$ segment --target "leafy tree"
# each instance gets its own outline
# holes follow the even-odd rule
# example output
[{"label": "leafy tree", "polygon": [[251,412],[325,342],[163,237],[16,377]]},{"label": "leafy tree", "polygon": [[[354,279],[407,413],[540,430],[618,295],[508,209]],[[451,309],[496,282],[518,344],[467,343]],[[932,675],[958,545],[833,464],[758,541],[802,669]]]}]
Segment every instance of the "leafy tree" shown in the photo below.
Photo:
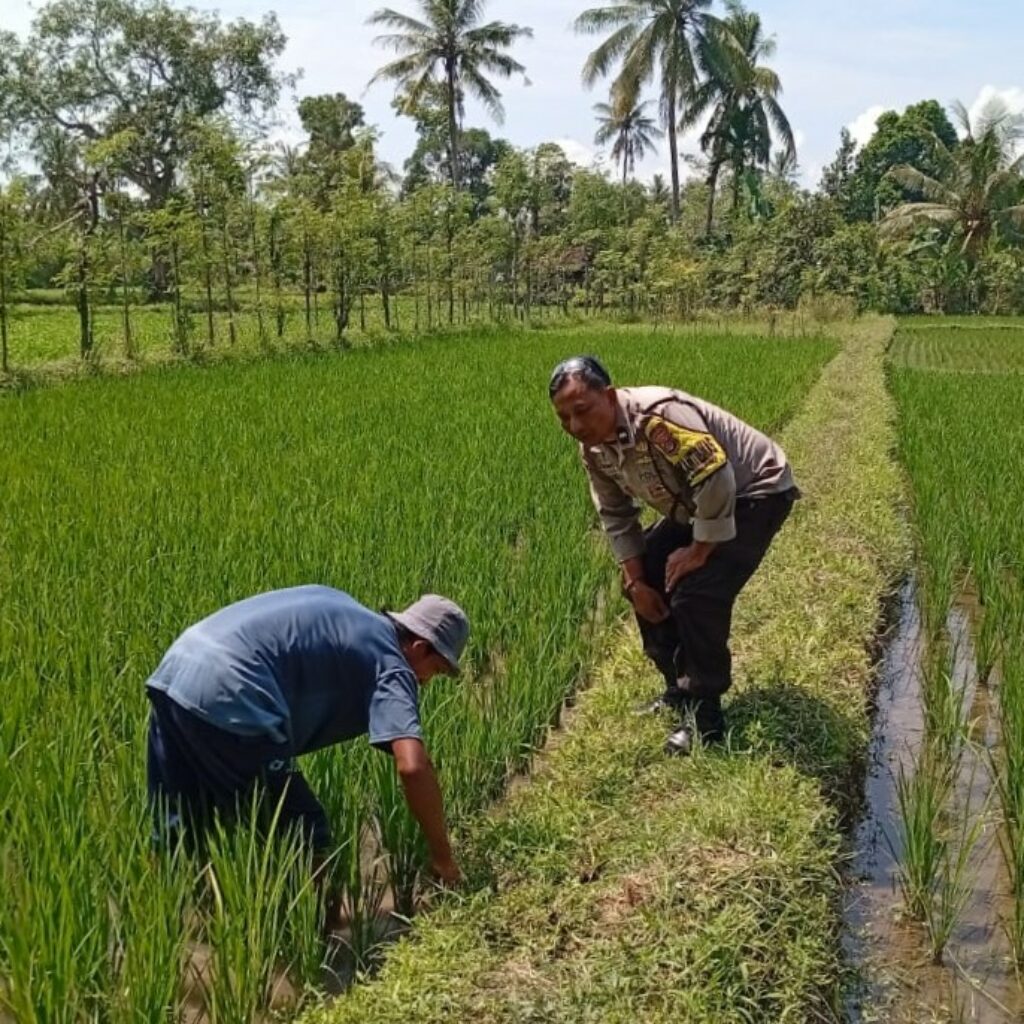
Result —
[{"label": "leafy tree", "polygon": [[229,342],[236,342],[232,266],[236,260],[237,244],[232,231],[231,214],[241,202],[245,189],[245,173],[242,163],[242,147],[228,124],[211,122],[203,123],[195,128],[189,145],[190,155],[185,167],[185,178],[198,226],[200,254],[198,259],[205,296],[208,345],[215,343],[214,292],[218,281],[222,283],[228,319]]},{"label": "leafy tree", "polygon": [[[413,112],[418,140],[412,155],[406,162],[403,192],[408,194],[425,184],[451,180],[450,155],[447,139],[447,116],[442,107],[431,107],[424,103]],[[484,213],[491,194],[490,178],[493,170],[510,148],[505,140],[492,137],[485,129],[472,128],[461,131],[458,155],[459,163],[458,176],[463,189],[472,199],[474,218]],[[400,105],[404,112],[410,112],[408,105]]]},{"label": "leafy tree", "polygon": [[39,12],[29,36],[23,43],[9,33],[1,42],[8,55],[0,65],[0,108],[38,143],[55,127],[73,138],[96,142],[129,132],[132,144],[122,150],[116,170],[146,194],[152,208],[159,208],[171,193],[187,148],[191,125],[216,113],[248,118],[275,103],[284,78],[274,70],[274,61],[284,49],[285,39],[273,14],[256,24],[241,19],[224,26],[216,16],[178,8],[166,0],[53,0]]},{"label": "leafy tree", "polygon": [[784,162],[795,161],[796,147],[792,128],[778,100],[782,85],[777,73],[761,62],[775,53],[775,38],[765,36],[760,15],[746,10],[739,2],[730,2],[723,29],[728,38],[717,40],[718,44],[707,48],[707,75],[695,88],[688,104],[685,123],[692,126],[707,117],[707,123],[701,137],[701,148],[709,158],[708,193],[705,235],[711,235],[718,178],[724,164],[732,168],[733,208],[738,209],[740,188],[750,169],[769,169],[774,135],[780,142]]},{"label": "leafy tree", "polygon": [[7,373],[9,369],[9,318],[12,296],[24,283],[28,240],[25,236],[25,230],[28,223],[27,192],[24,182],[17,179],[5,187],[0,186],[0,372]]},{"label": "leafy tree", "polygon": [[337,155],[355,144],[355,131],[365,125],[365,115],[362,106],[351,101],[342,93],[305,96],[299,103],[297,109],[300,121],[309,138],[309,153],[314,154],[324,153]]},{"label": "leafy tree", "polygon": [[958,143],[956,132],[941,105],[932,99],[909,107],[901,114],[891,111],[882,114],[877,121],[875,134],[857,154],[855,170],[849,181],[844,213],[849,220],[872,220],[903,201],[921,201],[923,194],[904,191],[895,180],[886,176],[892,168],[901,165],[913,166],[932,177],[941,170],[933,157],[936,139],[948,150],[954,150]]},{"label": "leafy tree", "polygon": [[1024,135],[1024,118],[1010,114],[1004,105],[997,102],[988,106],[974,126],[963,104],[955,104],[954,111],[963,129],[963,139],[952,149],[936,136],[927,163],[939,169],[934,175],[906,163],[893,168],[888,175],[911,194],[920,195],[921,200],[904,203],[889,212],[882,224],[883,231],[887,236],[906,237],[924,229],[934,231],[936,240],[950,238],[971,274],[992,241],[1019,242],[1024,236],[1024,155],[1016,156],[1017,144]]},{"label": "leafy tree", "polygon": [[663,175],[657,172],[652,179],[649,191],[650,198],[656,207],[662,210],[667,214],[670,208],[671,200],[671,194]]},{"label": "leafy tree", "polygon": [[654,79],[658,82],[662,119],[668,133],[672,190],[672,220],[678,220],[680,187],[678,140],[680,105],[695,86],[703,52],[709,48],[711,34],[717,31],[723,39],[726,34],[721,21],[708,12],[714,0],[615,0],[611,5],[587,9],[575,21],[577,32],[592,34],[611,32],[589,56],[583,68],[583,81],[588,87],[610,73],[615,64],[619,69],[613,84],[614,92],[635,100],[643,86]]},{"label": "leafy tree", "polygon": [[286,177],[294,177],[296,187],[306,195],[311,195],[319,208],[325,210],[330,206],[331,198],[346,171],[345,155],[365,139],[364,111],[360,105],[351,101],[342,93],[304,97],[297,106],[300,120],[308,136],[303,153],[297,154],[282,151],[281,169]]},{"label": "leafy tree", "polygon": [[536,234],[555,233],[564,226],[567,208],[571,196],[575,169],[562,148],[555,143],[542,143],[533,150],[530,165],[530,201],[529,205],[532,231]]},{"label": "leafy tree", "polygon": [[599,103],[594,107],[600,125],[595,135],[595,143],[602,145],[612,142],[611,156],[617,162],[621,162],[623,185],[635,173],[636,161],[656,149],[653,136],[656,130],[654,119],[645,114],[650,102],[637,102],[629,98],[613,94],[611,103]]},{"label": "leafy tree", "polygon": [[824,168],[819,186],[820,191],[834,200],[845,215],[850,202],[850,184],[855,171],[856,162],[857,144],[848,128],[842,127],[840,135],[840,144],[833,162]]},{"label": "leafy tree", "polygon": [[504,116],[500,93],[487,76],[496,76],[507,79],[516,74],[525,74],[525,68],[507,52],[518,40],[532,36],[532,29],[496,21],[481,23],[486,0],[417,0],[422,16],[421,21],[390,8],[382,8],[371,15],[368,23],[394,30],[377,38],[376,43],[394,50],[402,56],[378,70],[370,81],[391,80],[404,90],[406,103],[417,106],[434,83],[441,82],[445,101],[451,182],[456,191],[461,187],[459,150],[466,92],[476,97],[500,125]]}]

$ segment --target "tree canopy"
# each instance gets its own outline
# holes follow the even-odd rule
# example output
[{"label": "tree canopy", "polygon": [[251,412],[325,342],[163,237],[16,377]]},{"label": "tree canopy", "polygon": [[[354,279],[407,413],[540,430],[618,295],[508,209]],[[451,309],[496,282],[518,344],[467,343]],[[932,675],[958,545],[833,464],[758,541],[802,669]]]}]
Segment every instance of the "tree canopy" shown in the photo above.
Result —
[{"label": "tree canopy", "polygon": [[285,77],[275,67],[286,41],[273,13],[256,23],[241,19],[225,24],[215,15],[180,8],[164,0],[53,0],[41,10],[24,42],[9,33],[1,42],[5,56],[0,66],[0,107],[11,130],[25,136],[30,146],[40,149],[55,130],[81,143],[115,142],[106,155],[117,171],[142,190],[155,208],[169,197],[195,124],[218,114],[249,120],[275,104]]}]

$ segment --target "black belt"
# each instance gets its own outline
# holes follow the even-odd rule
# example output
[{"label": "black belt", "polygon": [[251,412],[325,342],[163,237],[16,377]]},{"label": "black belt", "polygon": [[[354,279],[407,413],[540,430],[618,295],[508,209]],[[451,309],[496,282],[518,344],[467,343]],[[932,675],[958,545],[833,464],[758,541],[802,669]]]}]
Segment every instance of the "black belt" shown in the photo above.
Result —
[{"label": "black belt", "polygon": [[786,490],[779,492],[772,492],[767,494],[749,497],[738,497],[736,501],[737,506],[741,506],[749,508],[762,501],[774,499],[783,499],[791,503],[798,500],[802,497],[802,493],[798,487],[794,485]]}]

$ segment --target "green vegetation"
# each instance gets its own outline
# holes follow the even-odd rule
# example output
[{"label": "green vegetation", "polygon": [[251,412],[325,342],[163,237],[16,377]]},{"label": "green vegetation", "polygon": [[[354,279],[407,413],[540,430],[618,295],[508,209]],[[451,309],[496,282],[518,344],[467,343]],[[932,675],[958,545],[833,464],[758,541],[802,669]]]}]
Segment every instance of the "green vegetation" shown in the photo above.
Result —
[{"label": "green vegetation", "polygon": [[959,320],[946,321],[924,320],[902,324],[892,348],[891,359],[895,366],[908,369],[1000,374],[1024,371],[1024,320],[1007,319],[1001,322],[993,318],[985,318],[979,321]]},{"label": "green vegetation", "polygon": [[[373,331],[408,335],[470,321],[505,322],[591,315],[628,319],[686,319],[709,310],[770,311],[828,307],[845,311],[1014,313],[1024,309],[1024,161],[1016,156],[1022,120],[992,105],[960,139],[942,106],[931,100],[880,116],[876,134],[859,152],[847,133],[816,191],[799,187],[795,136],[781,101],[783,82],[769,64],[776,42],[761,17],[735,0],[622,0],[580,11],[575,29],[601,37],[581,70],[586,85],[610,78],[608,102],[597,104],[598,137],[622,166],[622,177],[574,165],[559,146],[545,141],[526,152],[465,123],[466,97],[475,97],[497,121],[504,109],[496,83],[526,75],[516,55],[530,28],[489,19],[486,2],[420,0],[412,13],[384,7],[371,17],[390,56],[372,80],[394,82],[394,111],[414,122],[418,142],[401,175],[380,160],[377,130],[345,92],[301,97],[296,108],[307,137],[296,147],[270,143],[260,115],[273,109],[291,76],[276,66],[286,42],[274,16],[232,22],[158,0],[49,0],[26,37],[0,36],[0,140],[21,156],[16,176],[0,182],[0,374],[34,365],[37,352],[131,360],[149,349],[151,304],[161,309],[161,355],[205,356],[248,335],[261,350],[292,343],[347,345]],[[7,328],[36,289],[60,290],[72,311],[44,345]],[[637,157],[657,144],[659,128],[667,135],[671,182],[630,180]],[[699,154],[680,153],[680,132],[699,128]],[[682,184],[678,165],[692,158],[699,174]],[[657,100],[661,125],[644,111]]]},{"label": "green vegetation", "polygon": [[837,1019],[842,972],[837,939],[838,856],[842,812],[849,809],[849,786],[867,737],[871,660],[867,648],[875,633],[880,602],[903,563],[905,548],[895,509],[900,481],[888,453],[894,441],[892,409],[881,367],[892,324],[875,319],[843,332],[844,346],[781,437],[807,495],[737,606],[736,644],[738,683],[730,705],[734,728],[730,751],[705,750],[690,760],[665,760],[659,751],[664,727],[635,717],[635,705],[658,687],[654,674],[634,644],[615,632],[594,683],[582,695],[568,732],[555,743],[526,788],[470,828],[465,844],[475,886],[416,921],[412,936],[392,951],[380,976],[308,1018],[320,1024],[465,1021],[498,1022],[579,1020],[673,1022],[807,1021]]},{"label": "green vegetation", "polygon": [[[970,832],[951,798],[967,727],[962,695],[953,685],[951,664],[956,654],[946,628],[950,609],[966,590],[977,595],[979,610],[974,623],[978,686],[998,681],[1002,744],[992,766],[996,801],[1001,811],[1000,840],[1017,909],[1006,924],[1018,964],[1024,963],[1024,764],[1024,656],[1020,643],[1024,621],[1024,522],[1020,514],[1024,491],[1019,469],[1024,430],[1020,413],[1020,372],[1024,347],[1024,326],[1010,322],[999,324],[956,323],[943,327],[912,323],[901,329],[895,345],[892,383],[901,413],[901,451],[911,477],[921,578],[919,592],[926,642],[924,660],[925,746],[912,787],[923,798],[908,808],[908,825],[918,837],[909,852],[908,875],[920,875],[927,858],[918,850],[944,850],[961,832],[961,841],[971,842]],[[912,905],[918,916],[931,920],[937,905],[942,916],[948,886],[933,873],[931,884],[914,883]],[[921,826],[920,808],[926,803],[933,808],[926,826]],[[953,861],[953,874],[963,876],[962,862]],[[963,879],[954,878],[953,889],[962,889]]]},{"label": "green vegetation", "polygon": [[[25,37],[0,30],[0,145],[13,156],[0,177],[0,390],[0,480],[0,883],[0,1003],[23,1022],[156,1020],[198,1001],[213,1024],[247,1023],[280,1001],[284,976],[304,1001],[320,986],[322,908],[300,849],[248,827],[216,838],[203,865],[183,852],[152,860],[142,788],[143,680],[184,624],[251,592],[316,579],[345,587],[370,604],[399,604],[425,588],[452,592],[474,618],[468,686],[432,689],[426,702],[429,737],[472,870],[468,892],[442,900],[375,982],[325,1014],[329,1020],[803,1020],[835,1017],[839,987],[835,857],[867,731],[868,653],[880,602],[901,556],[883,349],[901,414],[899,444],[912,484],[923,624],[926,742],[898,790],[905,830],[904,897],[940,959],[962,908],[977,830],[954,804],[970,726],[950,664],[949,609],[964,587],[978,594],[978,677],[998,682],[1004,745],[993,767],[1015,912],[1007,927],[1024,969],[1024,615],[1020,391],[1024,352],[1024,120],[993,104],[973,120],[930,99],[880,116],[873,138],[858,149],[847,130],[817,189],[802,189],[769,24],[737,0],[613,0],[576,12],[575,30],[596,37],[581,77],[611,86],[594,110],[615,171],[579,168],[552,142],[525,151],[464,122],[470,96],[500,123],[504,82],[527,76],[518,51],[530,28],[490,19],[488,0],[423,0],[373,14],[387,57],[372,81],[395,84],[394,111],[414,123],[417,143],[401,174],[380,159],[379,132],[344,92],[300,97],[301,144],[271,144],[266,125],[294,77],[278,65],[287,43],[275,16],[233,22],[164,0],[45,0]],[[479,814],[529,760],[595,656],[599,630],[617,599],[572,449],[555,427],[542,387],[551,364],[575,349],[599,350],[619,379],[680,383],[774,432],[834,356],[784,440],[808,494],[738,610],[734,750],[666,764],[654,728],[628,716],[650,679],[636,650],[608,655],[575,729],[545,761],[534,786],[485,818]],[[378,912],[389,898],[404,913],[418,897],[421,848],[388,762],[359,744],[309,761],[340,842],[331,872],[345,905],[355,963],[373,963]],[[636,182],[636,162],[666,139],[671,181]],[[67,375],[91,379],[50,393],[27,385]],[[952,315],[892,324],[860,312]],[[113,381],[93,371],[145,366],[154,373]],[[687,129],[698,129],[693,154],[679,152]]]},{"label": "green vegetation", "polygon": [[[427,733],[454,821],[461,827],[502,790],[509,773],[524,767],[581,674],[594,661],[595,614],[615,569],[593,534],[593,515],[573,449],[549,410],[544,387],[551,365],[571,351],[595,349],[621,380],[676,380],[773,431],[790,415],[837,347],[831,340],[604,328],[599,331],[501,332],[385,348],[204,369],[166,368],[125,380],[97,379],[69,388],[33,391],[0,401],[0,431],[17,442],[1,450],[0,667],[4,699],[0,738],[0,886],[0,998],[22,1022],[155,1019],[184,999],[177,986],[196,943],[212,952],[198,995],[218,1024],[245,1020],[271,1000],[272,981],[284,969],[299,987],[315,978],[320,956],[315,893],[300,882],[305,864],[289,843],[268,843],[248,828],[215,843],[207,871],[184,856],[153,866],[144,796],[144,681],[168,643],[190,622],[233,600],[269,588],[316,580],[340,586],[371,605],[401,605],[424,589],[452,593],[471,613],[473,632],[466,683],[430,688],[425,703]],[[370,954],[373,915],[389,885],[399,907],[409,909],[420,861],[419,841],[387,759],[360,744],[315,755],[307,768],[326,805],[340,846],[331,870],[352,919],[356,959]],[[368,871],[359,855],[378,847],[386,870]]]}]

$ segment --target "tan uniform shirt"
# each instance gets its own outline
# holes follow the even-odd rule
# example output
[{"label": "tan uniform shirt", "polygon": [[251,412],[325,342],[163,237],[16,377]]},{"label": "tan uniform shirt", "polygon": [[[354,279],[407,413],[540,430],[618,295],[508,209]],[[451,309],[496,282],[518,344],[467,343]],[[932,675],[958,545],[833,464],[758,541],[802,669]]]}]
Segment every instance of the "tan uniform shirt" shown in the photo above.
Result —
[{"label": "tan uniform shirt", "polygon": [[644,502],[682,525],[692,522],[695,541],[724,542],[736,537],[734,513],[736,498],[753,498],[786,491],[795,486],[792,473],[782,449],[767,436],[717,406],[680,391],[659,387],[616,388],[618,407],[617,439],[613,443],[580,447],[594,503],[615,556],[620,562],[640,555],[645,551],[639,504]]}]

